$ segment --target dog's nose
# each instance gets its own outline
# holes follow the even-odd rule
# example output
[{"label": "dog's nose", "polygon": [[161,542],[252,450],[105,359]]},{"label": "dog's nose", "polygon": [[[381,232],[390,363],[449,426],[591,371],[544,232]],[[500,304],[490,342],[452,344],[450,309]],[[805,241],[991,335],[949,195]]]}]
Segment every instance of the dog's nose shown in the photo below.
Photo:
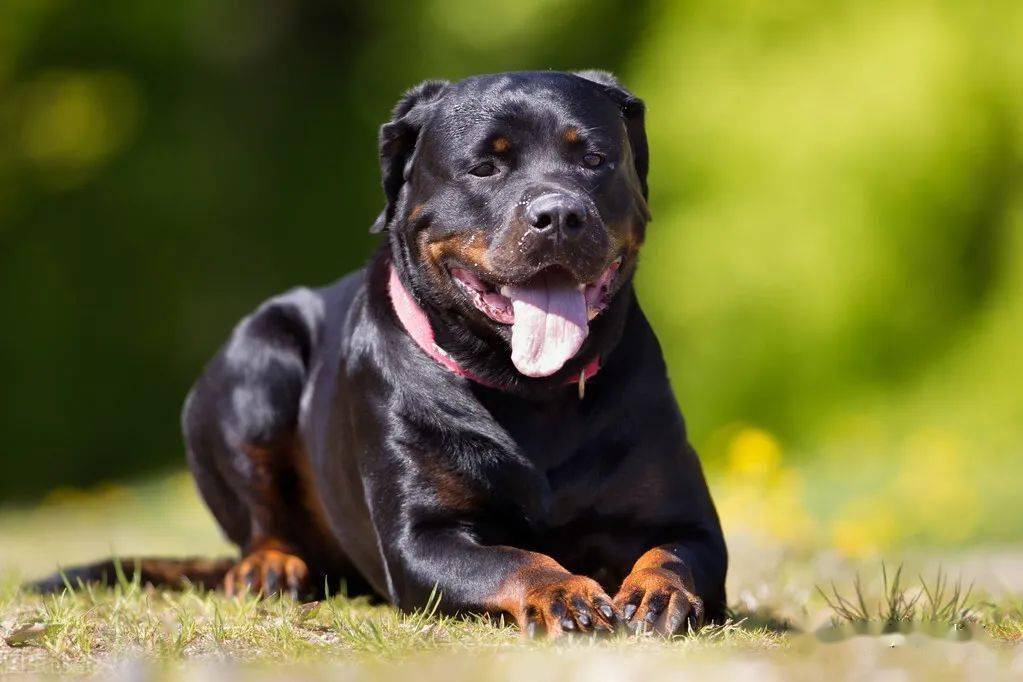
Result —
[{"label": "dog's nose", "polygon": [[525,219],[532,229],[541,232],[552,232],[559,233],[566,237],[571,238],[580,233],[587,223],[587,212],[586,207],[580,200],[565,194],[555,193],[549,193],[541,196],[531,201],[528,205],[525,212]]}]

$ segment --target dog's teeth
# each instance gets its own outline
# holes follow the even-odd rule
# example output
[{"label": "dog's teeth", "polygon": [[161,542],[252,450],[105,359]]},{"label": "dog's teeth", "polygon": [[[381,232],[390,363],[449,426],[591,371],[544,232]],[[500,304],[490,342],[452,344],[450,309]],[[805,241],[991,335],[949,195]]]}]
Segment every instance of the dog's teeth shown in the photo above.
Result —
[{"label": "dog's teeth", "polygon": [[499,292],[501,295],[506,297],[510,297],[508,285],[502,285],[499,290]]},{"label": "dog's teeth", "polygon": [[580,291],[584,291],[587,285],[585,283],[581,283],[577,285],[577,289]]}]

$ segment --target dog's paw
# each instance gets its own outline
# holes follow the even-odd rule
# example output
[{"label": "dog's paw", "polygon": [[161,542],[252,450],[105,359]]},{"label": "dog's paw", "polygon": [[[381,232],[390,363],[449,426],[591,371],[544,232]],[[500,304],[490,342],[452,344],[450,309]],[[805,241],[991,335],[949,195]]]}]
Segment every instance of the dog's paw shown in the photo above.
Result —
[{"label": "dog's paw", "polygon": [[609,634],[615,630],[621,622],[620,614],[614,607],[611,599],[597,582],[587,577],[554,571],[543,571],[531,577],[529,586],[525,592],[517,619],[524,634],[531,637],[546,636],[554,638],[567,634],[584,633]]},{"label": "dog's paw", "polygon": [[224,579],[224,589],[227,594],[233,596],[247,591],[267,596],[273,594],[286,592],[296,599],[308,589],[309,573],[306,563],[300,557],[275,549],[262,549],[251,552],[229,570]]},{"label": "dog's paw", "polygon": [[703,602],[683,581],[677,573],[668,569],[657,567],[639,569],[627,576],[614,600],[615,607],[620,611],[628,629],[635,633],[652,631],[666,637],[700,627],[704,621],[705,612]]}]

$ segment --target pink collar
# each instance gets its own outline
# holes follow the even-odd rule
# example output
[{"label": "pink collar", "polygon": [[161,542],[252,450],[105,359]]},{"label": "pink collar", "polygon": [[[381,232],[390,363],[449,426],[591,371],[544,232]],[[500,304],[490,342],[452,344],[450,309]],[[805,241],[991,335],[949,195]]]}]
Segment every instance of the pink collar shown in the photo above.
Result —
[{"label": "pink collar", "polygon": [[[420,348],[431,358],[455,374],[491,388],[501,388],[494,384],[466,370],[435,342],[434,332],[425,313],[407,291],[397,274],[393,266],[389,265],[389,275],[388,288],[393,307],[398,318],[408,333]],[[565,385],[572,385],[578,383],[580,399],[583,397],[586,381],[594,376],[600,369],[600,357],[596,357],[587,364],[580,373],[579,377],[570,379]]]}]

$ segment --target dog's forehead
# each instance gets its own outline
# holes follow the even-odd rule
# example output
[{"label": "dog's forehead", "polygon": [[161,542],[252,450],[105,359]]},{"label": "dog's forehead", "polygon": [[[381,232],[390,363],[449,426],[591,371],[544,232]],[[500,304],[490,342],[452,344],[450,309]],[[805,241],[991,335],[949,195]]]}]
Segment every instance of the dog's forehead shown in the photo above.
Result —
[{"label": "dog's forehead", "polygon": [[621,116],[619,107],[603,90],[599,84],[571,74],[556,72],[517,72],[473,77],[454,84],[443,100],[435,121],[437,131],[447,136],[473,135],[482,129],[497,127],[554,127],[575,126],[616,136]]}]

